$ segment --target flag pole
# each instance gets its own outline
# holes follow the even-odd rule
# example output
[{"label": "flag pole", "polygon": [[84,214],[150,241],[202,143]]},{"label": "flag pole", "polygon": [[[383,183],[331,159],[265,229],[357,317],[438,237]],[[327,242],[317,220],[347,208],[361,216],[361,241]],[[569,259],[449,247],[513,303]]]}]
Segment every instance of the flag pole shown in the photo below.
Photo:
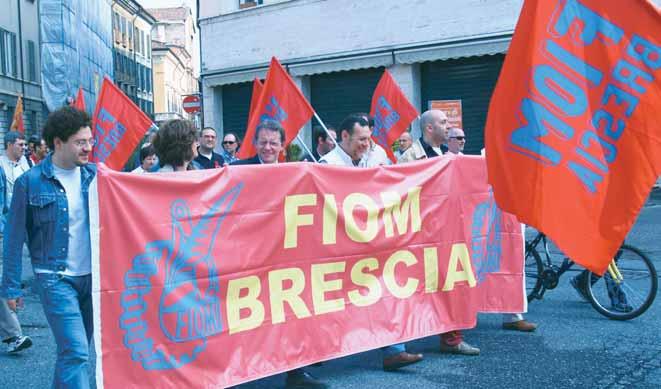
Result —
[{"label": "flag pole", "polygon": [[338,144],[335,138],[330,135],[329,131],[324,123],[315,111],[313,109],[314,116],[318,122],[319,122],[326,133],[333,141],[336,147],[338,146]]},{"label": "flag pole", "polygon": [[298,134],[297,134],[296,138],[303,147],[310,157],[312,158],[315,163],[318,162],[316,158],[305,144],[305,142],[301,139],[300,134],[300,130]]}]

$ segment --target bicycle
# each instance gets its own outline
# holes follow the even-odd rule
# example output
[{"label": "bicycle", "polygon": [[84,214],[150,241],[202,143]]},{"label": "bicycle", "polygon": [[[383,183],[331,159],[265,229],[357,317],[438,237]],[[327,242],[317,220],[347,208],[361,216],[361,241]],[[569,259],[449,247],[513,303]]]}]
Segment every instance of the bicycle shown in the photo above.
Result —
[{"label": "bicycle", "polygon": [[[650,259],[639,249],[625,243],[618,250],[607,271],[601,276],[586,270],[578,278],[574,286],[592,306],[595,310],[609,319],[618,320],[630,320],[643,314],[651,305],[655,299],[658,287],[658,281],[656,269]],[[543,298],[545,291],[555,289],[558,285],[560,276],[573,267],[575,263],[567,256],[559,266],[552,262],[546,235],[539,231],[533,240],[526,241],[525,260],[526,290],[528,302]],[[545,260],[542,259],[536,247],[542,243]]]}]

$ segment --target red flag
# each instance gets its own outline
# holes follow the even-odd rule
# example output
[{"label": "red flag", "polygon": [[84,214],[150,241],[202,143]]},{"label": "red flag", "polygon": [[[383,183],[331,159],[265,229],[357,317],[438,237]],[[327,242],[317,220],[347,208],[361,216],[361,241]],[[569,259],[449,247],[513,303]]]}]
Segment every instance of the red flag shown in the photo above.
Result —
[{"label": "red flag", "polygon": [[273,56],[269,69],[266,81],[259,99],[251,113],[243,144],[238,154],[239,158],[250,158],[256,154],[256,150],[252,142],[257,125],[264,120],[269,119],[278,121],[285,130],[285,147],[294,139],[304,124],[311,119],[314,111],[301,92],[274,56]]},{"label": "red flag", "polygon": [[77,95],[75,99],[72,104],[73,107],[76,108],[81,111],[86,111],[86,107],[82,87],[79,87]]},{"label": "red flag", "polygon": [[23,115],[24,110],[23,105],[22,97],[23,96],[19,95],[17,101],[10,128],[10,130],[19,132],[24,133],[25,131]]},{"label": "red flag", "polygon": [[500,207],[519,216],[520,220],[544,232],[572,259],[597,273],[603,273],[632,226],[656,179],[661,173],[661,136],[658,129],[658,114],[661,108],[661,13],[647,0],[628,1],[625,8],[619,0],[572,0],[553,2],[538,0],[526,0],[490,105],[486,129],[486,139],[489,179]]},{"label": "red flag", "polygon": [[250,122],[250,118],[254,110],[255,109],[260,97],[263,89],[263,85],[261,81],[257,78],[256,77],[253,81],[253,86],[251,99],[250,103],[249,112],[248,122]]},{"label": "red flag", "polygon": [[373,140],[384,148],[391,161],[396,162],[396,158],[392,151],[391,146],[419,114],[415,108],[408,100],[388,71],[386,69],[375,90],[372,98],[370,115],[374,118],[374,127],[372,135]]},{"label": "red flag", "polygon": [[154,126],[150,118],[146,115],[118,88],[108,78],[104,78],[94,115],[93,124],[96,143],[92,155],[92,160],[96,162],[103,162],[112,169],[121,170],[134,150],[150,127]]}]

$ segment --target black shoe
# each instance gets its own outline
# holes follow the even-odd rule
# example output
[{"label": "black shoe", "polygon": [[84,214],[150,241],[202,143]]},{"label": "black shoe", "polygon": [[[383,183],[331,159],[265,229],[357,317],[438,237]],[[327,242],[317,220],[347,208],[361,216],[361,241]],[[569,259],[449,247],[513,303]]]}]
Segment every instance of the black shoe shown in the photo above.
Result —
[{"label": "black shoe", "polygon": [[583,285],[579,276],[577,276],[570,279],[570,285],[574,288],[577,293],[584,301],[589,302],[588,292],[587,291]]},{"label": "black shoe", "polygon": [[328,387],[323,382],[313,377],[310,373],[300,370],[295,371],[289,372],[288,371],[286,381],[286,388],[292,389],[293,388],[308,388],[323,389]]}]

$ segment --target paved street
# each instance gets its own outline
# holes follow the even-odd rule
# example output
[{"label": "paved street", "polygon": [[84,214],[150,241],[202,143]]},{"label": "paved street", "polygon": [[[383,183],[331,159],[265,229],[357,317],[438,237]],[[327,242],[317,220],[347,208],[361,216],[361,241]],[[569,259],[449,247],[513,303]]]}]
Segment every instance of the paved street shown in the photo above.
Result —
[{"label": "paved street", "polygon": [[[383,373],[380,365],[381,357],[378,351],[364,353],[324,363],[321,367],[310,368],[312,372],[335,388],[392,388],[399,387],[450,388],[459,387],[482,388],[506,387],[513,388],[556,388],[560,387],[611,388],[661,388],[661,298],[641,317],[628,322],[609,321],[594,311],[588,303],[582,302],[568,283],[569,275],[565,275],[558,288],[547,293],[543,301],[534,301],[526,318],[540,324],[538,331],[531,334],[516,333],[501,330],[500,315],[481,315],[477,328],[466,332],[466,341],[481,348],[482,354],[478,357],[449,356],[438,353],[438,337],[432,337],[412,342],[408,345],[410,350],[426,354],[423,362],[395,373]],[[0,355],[0,388],[45,388],[50,385],[55,353],[53,340],[35,294],[30,292],[30,274],[26,271],[24,275],[28,285],[26,307],[20,315],[25,333],[32,337],[35,344],[29,351],[17,356]],[[645,206],[628,241],[645,250],[653,259],[657,268],[661,270],[661,191],[657,190]],[[280,375],[241,386],[241,388],[278,388],[283,386],[284,376]]]}]

